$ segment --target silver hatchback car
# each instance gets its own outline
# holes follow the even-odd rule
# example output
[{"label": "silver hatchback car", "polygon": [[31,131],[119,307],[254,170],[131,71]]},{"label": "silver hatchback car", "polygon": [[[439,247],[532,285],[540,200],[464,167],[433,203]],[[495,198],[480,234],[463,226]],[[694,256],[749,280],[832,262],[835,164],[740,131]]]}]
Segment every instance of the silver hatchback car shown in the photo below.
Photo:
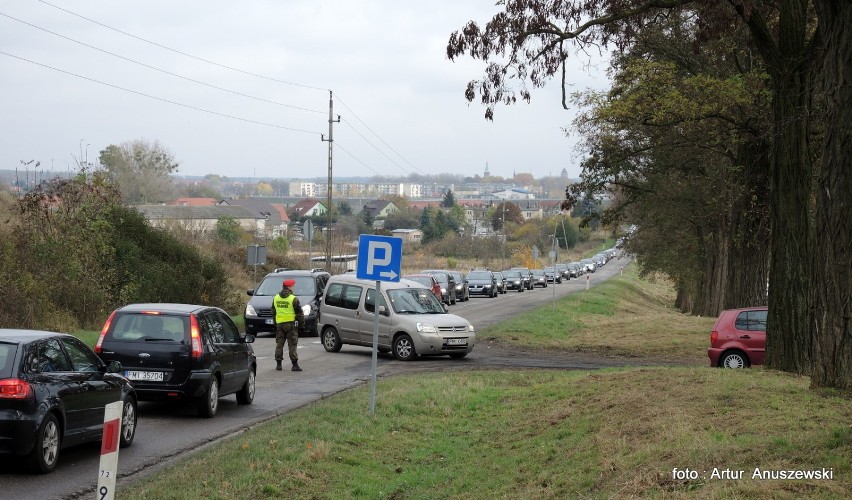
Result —
[{"label": "silver hatchback car", "polygon": [[320,307],[319,319],[322,343],[327,352],[338,352],[344,344],[372,347],[378,301],[378,351],[391,353],[399,360],[412,360],[420,356],[448,355],[452,358],[463,358],[472,351],[476,341],[476,336],[473,325],[464,318],[448,313],[444,305],[437,299],[432,291],[419,283],[403,279],[398,282],[382,283],[380,293],[376,288],[375,281],[359,279],[350,273],[330,277]]}]

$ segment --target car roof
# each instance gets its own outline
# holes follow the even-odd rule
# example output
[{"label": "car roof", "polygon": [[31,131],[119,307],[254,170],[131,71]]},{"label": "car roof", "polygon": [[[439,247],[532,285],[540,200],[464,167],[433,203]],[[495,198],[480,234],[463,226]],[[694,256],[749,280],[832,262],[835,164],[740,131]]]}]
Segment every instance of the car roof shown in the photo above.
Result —
[{"label": "car roof", "polygon": [[[360,279],[351,274],[339,274],[331,277],[328,283],[328,285],[335,283],[345,283],[365,285],[374,285],[377,281],[368,279]],[[411,288],[424,288],[423,284],[407,279],[401,278],[398,282],[384,281],[381,284],[381,290]]]},{"label": "car roof", "polygon": [[118,309],[117,312],[141,313],[142,312],[151,311],[174,314],[183,314],[187,315],[205,309],[214,307],[208,306],[189,304],[167,303],[139,303],[137,304],[130,304]]},{"label": "car roof", "polygon": [[283,270],[272,272],[267,274],[264,278],[272,276],[272,277],[301,276],[308,276],[327,275],[331,274],[326,271],[318,270],[294,269]]},{"label": "car roof", "polygon": [[40,339],[61,336],[71,336],[64,333],[39,330],[21,329],[0,329],[0,341],[17,342],[15,343],[28,342]]},{"label": "car roof", "polygon": [[433,278],[432,274],[426,273],[409,273],[411,274],[406,274],[402,276],[402,278],[413,277],[426,277]]}]

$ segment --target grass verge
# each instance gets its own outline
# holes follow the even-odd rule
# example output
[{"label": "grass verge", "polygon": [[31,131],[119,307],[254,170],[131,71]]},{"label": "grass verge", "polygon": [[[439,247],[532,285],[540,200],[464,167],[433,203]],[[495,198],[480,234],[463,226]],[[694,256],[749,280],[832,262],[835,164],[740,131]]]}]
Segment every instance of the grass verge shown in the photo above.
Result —
[{"label": "grass verge", "polygon": [[478,331],[478,336],[505,344],[553,350],[584,352],[592,354],[632,357],[651,357],[663,360],[676,360],[696,364],[708,364],[706,350],[709,345],[709,333],[716,318],[701,318],[681,313],[670,306],[674,300],[672,289],[666,282],[640,279],[634,265],[629,265],[620,275],[590,289],[564,297],[556,302],[555,309],[551,303]]},{"label": "grass verge", "polygon": [[[808,390],[808,379],[757,369],[739,371],[697,368],[638,368],[592,372],[538,371],[499,371],[413,375],[383,380],[378,384],[376,416],[368,416],[369,389],[366,385],[295,411],[182,461],[161,473],[119,491],[121,498],[683,498],[849,498],[852,492],[852,402],[833,393]],[[822,479],[752,479],[754,471],[818,470],[827,476]]]}]

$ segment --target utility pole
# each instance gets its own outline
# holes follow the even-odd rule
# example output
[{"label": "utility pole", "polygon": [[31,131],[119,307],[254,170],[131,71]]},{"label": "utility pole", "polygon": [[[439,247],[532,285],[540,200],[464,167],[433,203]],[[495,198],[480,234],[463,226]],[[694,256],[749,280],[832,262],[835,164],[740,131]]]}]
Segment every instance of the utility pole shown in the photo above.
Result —
[{"label": "utility pole", "polygon": [[328,165],[327,188],[327,214],[326,237],[326,249],[325,253],[326,271],[331,272],[332,246],[332,234],[331,230],[332,222],[332,191],[333,169],[333,124],[340,121],[340,114],[335,121],[333,118],[333,95],[331,90],[329,90],[329,132],[328,139],[321,135],[321,140],[328,142]]}]

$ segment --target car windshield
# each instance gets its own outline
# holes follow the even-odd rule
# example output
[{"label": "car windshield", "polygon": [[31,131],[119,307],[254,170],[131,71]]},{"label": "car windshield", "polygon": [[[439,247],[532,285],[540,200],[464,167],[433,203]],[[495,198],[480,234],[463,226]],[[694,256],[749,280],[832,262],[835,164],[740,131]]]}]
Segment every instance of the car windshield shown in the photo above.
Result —
[{"label": "car windshield", "polygon": [[444,285],[448,283],[448,279],[446,274],[442,273],[437,273],[432,275],[436,278],[435,279],[441,284],[445,284]]},{"label": "car windshield", "polygon": [[431,277],[425,276],[406,276],[403,278],[411,280],[430,288],[434,285]]},{"label": "car windshield", "polygon": [[507,279],[519,279],[520,277],[520,273],[516,271],[504,271],[503,274]]},{"label": "car windshield", "polygon": [[313,276],[297,276],[293,277],[285,276],[268,276],[263,281],[258,289],[254,293],[255,296],[272,296],[277,294],[281,291],[284,279],[292,279],[296,282],[292,289],[294,294],[298,296],[309,296],[316,295],[316,284]]},{"label": "car windshield", "polygon": [[475,272],[471,272],[467,275],[468,280],[490,280],[492,276],[490,273],[486,272],[479,272],[473,271]]},{"label": "car windshield", "polygon": [[395,313],[400,314],[444,314],[445,312],[442,305],[430,290],[423,288],[407,288],[405,289],[393,289],[388,291],[389,300]]},{"label": "car windshield", "polygon": [[535,276],[540,276],[544,275],[544,271],[539,269],[535,269],[537,270],[533,270],[532,273]]}]

